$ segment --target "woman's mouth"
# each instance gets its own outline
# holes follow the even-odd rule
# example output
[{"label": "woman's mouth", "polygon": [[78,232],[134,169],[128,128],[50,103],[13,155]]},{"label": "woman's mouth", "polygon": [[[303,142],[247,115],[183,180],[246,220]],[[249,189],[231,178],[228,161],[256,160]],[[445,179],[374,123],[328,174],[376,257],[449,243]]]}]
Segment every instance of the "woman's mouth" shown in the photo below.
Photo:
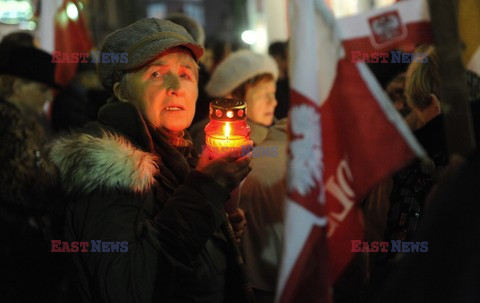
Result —
[{"label": "woman's mouth", "polygon": [[180,106],[171,106],[167,107],[163,110],[170,111],[180,111],[184,110],[184,108]]}]

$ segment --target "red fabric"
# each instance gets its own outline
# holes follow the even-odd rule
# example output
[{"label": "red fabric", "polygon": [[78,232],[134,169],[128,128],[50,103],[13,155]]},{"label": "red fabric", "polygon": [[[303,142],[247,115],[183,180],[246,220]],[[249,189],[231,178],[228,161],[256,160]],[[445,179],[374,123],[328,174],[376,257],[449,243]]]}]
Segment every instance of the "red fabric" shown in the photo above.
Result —
[{"label": "red fabric", "polygon": [[[337,78],[329,98],[318,110],[322,118],[321,123],[325,170],[324,182],[333,178],[338,183],[337,171],[341,161],[346,158],[353,177],[349,185],[355,193],[354,197],[348,197],[355,204],[341,222],[332,217],[332,213],[341,213],[346,209],[330,191],[326,191],[326,205],[324,209],[316,200],[321,187],[325,188],[325,184],[318,184],[318,188],[305,197],[296,192],[290,193],[290,198],[298,204],[319,216],[326,213],[329,220],[329,227],[332,228],[332,222],[336,227],[332,237],[326,238],[327,229],[316,227],[312,229],[287,283],[281,302],[328,302],[326,292],[341,273],[353,256],[351,249],[351,240],[362,239],[364,230],[362,214],[358,204],[367,193],[370,188],[389,175],[409,162],[414,156],[412,151],[396,128],[391,124],[363,81],[355,65],[345,60],[339,62]],[[291,97],[293,105],[313,103],[293,90]],[[328,246],[328,252],[322,251],[322,245]],[[328,273],[328,278],[322,275]],[[310,280],[314,283],[304,283]]]},{"label": "red fabric", "polygon": [[[323,117],[322,123],[325,160],[325,180],[336,175],[339,164],[342,159],[348,159],[349,166],[353,177],[350,185],[355,194],[354,203],[360,202],[372,187],[384,178],[403,166],[415,156],[402,136],[387,118],[382,110],[361,78],[354,64],[343,60],[339,62],[338,76],[330,97],[320,110]],[[333,236],[329,238],[329,252],[330,278],[333,283],[352,257],[350,240],[363,238],[363,222],[360,207],[354,207],[341,223],[329,216],[333,212],[341,212],[343,208],[335,197],[327,189],[327,201],[326,206],[329,219],[340,224]],[[350,85],[343,85],[346,83],[353,83]]]},{"label": "red fabric", "polygon": [[[93,45],[83,14],[83,10],[80,10],[78,6],[77,0],[64,0],[63,4],[58,9],[55,15],[54,29],[55,33],[55,51],[59,51],[68,55],[74,52],[88,52],[92,49]],[[58,63],[56,67],[56,82],[62,85],[67,85],[74,77],[76,73],[77,63]],[[66,16],[66,8],[69,3],[73,4],[77,7],[78,13],[78,18],[74,21]]]},{"label": "red fabric", "polygon": [[[293,208],[306,210],[306,214],[296,210],[294,215],[287,213],[287,222],[312,222],[304,241],[298,254],[287,254],[290,259],[284,260],[283,267],[293,261],[293,268],[289,271],[282,268],[279,288],[277,292],[277,303],[310,302],[327,303],[332,302],[332,285],[352,259],[351,240],[363,240],[364,228],[363,217],[359,204],[373,186],[405,165],[416,156],[411,144],[416,145],[417,153],[422,151],[408,130],[401,132],[384,107],[371,90],[366,81],[375,81],[372,75],[362,75],[357,64],[352,63],[349,54],[351,50],[366,52],[388,51],[405,43],[417,43],[432,40],[428,23],[419,22],[405,26],[409,34],[393,42],[378,40],[386,44],[384,48],[374,48],[371,44],[371,38],[367,37],[342,42],[347,56],[338,61],[333,85],[325,101],[310,99],[296,87],[291,87],[290,126],[290,170],[292,170],[295,146],[299,141],[292,128],[296,121],[292,112],[302,106],[306,106],[318,115],[321,129],[321,152],[323,167],[322,181],[305,195],[294,189],[289,191],[287,203],[299,205]],[[286,251],[301,235],[291,234],[286,230],[285,246]],[[317,56],[320,55],[304,48],[304,52],[291,55],[304,56]],[[306,41],[294,35],[291,42],[300,45]],[[303,137],[313,133],[307,125]],[[317,35],[315,28],[307,29],[310,35]],[[325,192],[325,203],[321,203],[319,197]],[[389,109],[394,111],[389,100],[385,100]],[[337,59],[333,57],[320,59],[324,61]],[[317,223],[328,218],[327,224]],[[324,41],[319,45],[325,45],[332,42]],[[303,68],[315,68],[313,57],[312,66]],[[294,83],[301,83],[298,78]],[[308,2],[297,2],[298,5]],[[299,120],[305,118],[296,116]],[[410,145],[406,138],[410,138]],[[304,24],[316,24],[312,22]],[[291,211],[292,207],[286,207]]]}]

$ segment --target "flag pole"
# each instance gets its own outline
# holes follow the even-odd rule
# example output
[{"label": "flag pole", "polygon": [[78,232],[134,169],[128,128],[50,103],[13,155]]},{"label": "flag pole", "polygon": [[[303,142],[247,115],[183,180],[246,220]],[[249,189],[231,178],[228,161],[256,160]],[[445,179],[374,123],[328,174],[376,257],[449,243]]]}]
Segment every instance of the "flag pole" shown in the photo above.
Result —
[{"label": "flag pole", "polygon": [[441,95],[440,99],[443,113],[445,117],[445,132],[449,153],[457,153],[463,156],[469,155],[475,148],[475,140],[470,108],[467,98],[467,85],[465,71],[461,56],[462,50],[462,44],[459,36],[458,25],[458,1],[454,0],[428,0],[431,18],[432,28],[436,44],[437,52],[439,60],[439,69],[442,80]]}]

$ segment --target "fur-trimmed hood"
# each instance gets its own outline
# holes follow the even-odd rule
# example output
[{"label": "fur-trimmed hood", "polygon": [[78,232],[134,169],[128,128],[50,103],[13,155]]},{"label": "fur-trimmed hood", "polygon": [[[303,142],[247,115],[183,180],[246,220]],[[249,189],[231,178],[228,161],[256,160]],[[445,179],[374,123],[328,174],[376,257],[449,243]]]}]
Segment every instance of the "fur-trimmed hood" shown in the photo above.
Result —
[{"label": "fur-trimmed hood", "polygon": [[102,136],[95,136],[83,133],[73,135],[56,140],[51,147],[50,158],[58,168],[63,188],[68,192],[80,192],[89,193],[98,188],[109,189],[124,189],[136,192],[143,192],[150,189],[155,181],[154,177],[158,172],[157,157],[153,154],[142,151],[124,137],[107,131],[102,131]]}]

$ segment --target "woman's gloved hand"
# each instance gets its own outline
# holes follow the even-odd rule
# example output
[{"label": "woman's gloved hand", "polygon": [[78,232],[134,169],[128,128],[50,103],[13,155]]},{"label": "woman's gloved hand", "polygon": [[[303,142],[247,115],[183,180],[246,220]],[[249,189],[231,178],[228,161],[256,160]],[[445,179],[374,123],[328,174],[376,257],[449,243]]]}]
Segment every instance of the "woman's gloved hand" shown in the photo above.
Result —
[{"label": "woman's gloved hand", "polygon": [[204,174],[209,176],[216,181],[219,185],[223,186],[226,190],[231,191],[237,187],[243,179],[245,179],[248,174],[251,170],[250,164],[252,158],[250,153],[241,157],[241,152],[237,151],[230,151],[224,154],[218,155],[214,155],[207,147],[203,152],[197,164],[196,170]]}]

